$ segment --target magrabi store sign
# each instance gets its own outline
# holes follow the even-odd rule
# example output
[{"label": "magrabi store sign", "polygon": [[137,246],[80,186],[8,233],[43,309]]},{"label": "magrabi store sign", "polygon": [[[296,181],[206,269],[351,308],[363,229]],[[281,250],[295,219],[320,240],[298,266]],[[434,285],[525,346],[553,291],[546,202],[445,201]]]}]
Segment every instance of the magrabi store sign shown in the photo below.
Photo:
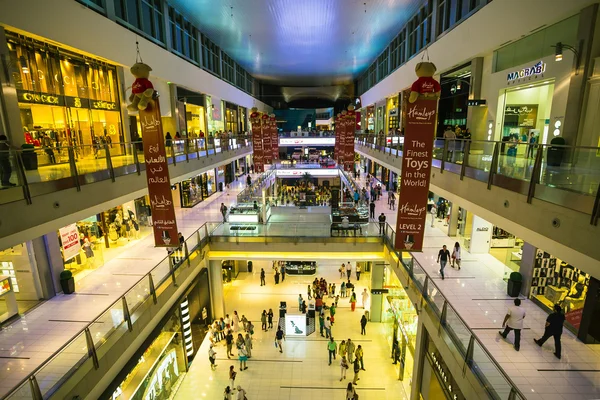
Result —
[{"label": "magrabi store sign", "polygon": [[546,65],[543,61],[539,61],[539,62],[530,67],[526,67],[520,70],[508,73],[507,78],[507,82],[510,83],[517,80],[525,78],[536,77],[540,76],[544,74],[546,70]]}]

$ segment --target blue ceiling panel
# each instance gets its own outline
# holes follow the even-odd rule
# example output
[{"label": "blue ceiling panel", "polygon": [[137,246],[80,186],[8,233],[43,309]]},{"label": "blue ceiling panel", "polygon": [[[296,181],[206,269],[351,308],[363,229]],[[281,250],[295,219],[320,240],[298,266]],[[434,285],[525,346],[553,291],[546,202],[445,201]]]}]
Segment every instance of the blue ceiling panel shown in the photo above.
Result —
[{"label": "blue ceiling panel", "polygon": [[424,4],[424,0],[169,0],[170,4],[180,11],[225,52],[254,76],[262,80],[276,84],[291,85],[323,85],[347,83],[365,70],[398,33],[411,16]]}]

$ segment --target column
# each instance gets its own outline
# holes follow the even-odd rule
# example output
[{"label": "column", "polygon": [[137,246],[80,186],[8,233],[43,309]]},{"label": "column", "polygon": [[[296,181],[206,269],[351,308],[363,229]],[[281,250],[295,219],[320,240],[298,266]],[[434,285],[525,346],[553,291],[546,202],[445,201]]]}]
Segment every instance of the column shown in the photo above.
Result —
[{"label": "column", "polygon": [[459,207],[456,203],[452,203],[450,210],[450,217],[448,227],[448,236],[452,237],[456,236],[458,227]]},{"label": "column", "polygon": [[[384,271],[386,267],[386,264],[382,262],[377,262],[373,264],[371,271],[371,289],[370,322],[381,322],[381,317],[384,303],[383,294],[374,294],[373,291],[377,289],[382,289],[384,281]],[[360,293],[357,293],[357,298],[360,298]],[[393,270],[389,272],[394,273]]]},{"label": "column", "polygon": [[524,242],[522,249],[522,257],[520,266],[519,271],[522,276],[522,283],[521,294],[526,297],[529,297],[529,294],[533,277],[533,271],[535,266],[535,262],[537,249],[536,247],[526,242]]},{"label": "column", "polygon": [[[0,97],[2,98],[3,106],[0,110],[0,135],[5,133],[13,146],[20,147],[25,141],[20,116],[16,87],[13,78],[6,83],[3,78],[0,87]],[[10,60],[10,56],[6,39],[4,28],[0,26],[0,59],[5,60]],[[0,63],[0,77],[11,76],[11,72],[6,70],[7,66],[5,63]]]},{"label": "column", "polygon": [[224,317],[226,312],[224,298],[223,283],[221,261],[219,260],[209,260],[208,262],[209,284],[211,299],[212,314],[214,318]]},{"label": "column", "polygon": [[487,221],[475,215],[474,214],[472,223],[471,240],[470,245],[469,252],[473,254],[485,254],[489,253],[491,241],[493,225]]},{"label": "column", "polygon": [[424,353],[427,345],[428,335],[427,331],[425,328],[421,317],[419,317],[416,340],[413,370],[413,377],[410,396],[410,400],[420,400],[420,391],[422,379],[423,364],[425,361],[425,355]]},{"label": "column", "polygon": [[[57,232],[52,232],[32,240],[27,245],[28,251],[32,251],[34,257],[32,257],[32,273],[35,267],[39,280],[39,284],[43,298],[48,299],[54,296],[61,291],[60,280],[60,274],[64,269],[64,265],[59,244]],[[35,265],[33,263],[35,260]]]}]

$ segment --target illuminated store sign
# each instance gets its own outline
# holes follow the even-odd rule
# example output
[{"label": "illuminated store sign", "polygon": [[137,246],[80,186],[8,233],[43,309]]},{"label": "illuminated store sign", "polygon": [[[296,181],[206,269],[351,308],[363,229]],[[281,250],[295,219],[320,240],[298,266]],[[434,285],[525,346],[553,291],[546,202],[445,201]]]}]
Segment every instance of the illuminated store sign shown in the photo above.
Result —
[{"label": "illuminated store sign", "polygon": [[37,93],[26,91],[18,90],[18,98],[20,102],[34,103],[60,106],[64,105],[62,98],[62,96],[58,96],[46,94]]},{"label": "illuminated store sign", "polygon": [[117,104],[113,102],[101,101],[92,101],[91,104],[92,108],[95,109],[108,110],[110,111],[117,110]]},{"label": "illuminated store sign", "polygon": [[314,177],[338,177],[338,169],[291,169],[289,170],[276,170],[276,177],[296,177],[301,178],[307,173]]},{"label": "illuminated store sign", "polygon": [[507,79],[508,82],[523,78],[532,77],[536,77],[543,74],[546,69],[546,64],[542,61],[540,61],[533,66],[524,68],[518,71],[514,71],[508,74]]},{"label": "illuminated store sign", "polygon": [[278,143],[282,146],[308,146],[312,145],[331,146],[335,145],[335,137],[327,138],[313,137],[315,138],[280,138]]}]

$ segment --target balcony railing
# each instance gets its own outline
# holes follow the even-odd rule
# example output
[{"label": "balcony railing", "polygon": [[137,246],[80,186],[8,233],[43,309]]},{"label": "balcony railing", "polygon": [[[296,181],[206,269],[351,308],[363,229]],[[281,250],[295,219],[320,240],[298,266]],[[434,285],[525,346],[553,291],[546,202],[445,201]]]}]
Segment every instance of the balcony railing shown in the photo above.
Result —
[{"label": "balcony railing", "polygon": [[[534,144],[511,142],[452,139],[450,140],[436,140],[433,151],[433,166],[439,168],[441,173],[448,171],[459,175],[461,180],[466,176],[487,183],[488,187],[497,186],[526,195],[530,204],[534,198],[567,207],[591,215],[590,223],[597,226],[600,215],[600,148]],[[403,136],[388,137],[391,143],[386,143],[386,139],[371,135],[360,134],[355,137],[355,144],[395,157],[402,157]]]},{"label": "balcony railing", "polygon": [[[145,163],[142,142],[131,143],[110,143],[76,146],[49,146],[28,150],[20,150],[0,151],[0,159],[8,159],[12,168],[10,183],[17,185],[13,187],[4,186],[8,182],[2,182],[3,186],[0,191],[0,204],[26,199],[30,205],[36,196],[70,188],[79,189],[83,185],[109,179],[114,182],[117,177],[130,174],[140,174],[145,168]],[[247,147],[251,149],[251,139],[247,136],[235,136],[225,139],[214,138],[176,139],[168,141],[166,147],[168,163],[173,165]]]},{"label": "balcony railing", "polygon": [[[41,400],[50,398],[77,370],[85,361],[92,360],[94,369],[100,369],[100,363],[115,361],[103,358],[108,352],[107,347],[114,343],[115,335],[130,334],[142,311],[157,304],[166,287],[183,281],[184,274],[188,274],[191,263],[203,259],[205,245],[213,240],[217,241],[244,240],[238,231],[231,231],[232,224],[208,222],[203,225],[184,241],[180,250],[165,258],[121,297],[107,308],[96,318],[19,383],[5,398],[11,400],[22,399]],[[491,400],[526,400],[523,395],[444,296],[429,275],[409,253],[402,253],[394,250],[395,232],[389,224],[369,223],[361,227],[361,232],[354,239],[346,238],[349,244],[351,240],[371,241],[375,239],[387,246],[396,262],[393,266],[408,275],[409,283],[422,297],[421,304],[425,310],[440,326],[449,338],[446,342],[451,349],[461,357],[464,369],[470,370],[478,379]],[[278,238],[288,241],[292,238],[311,238],[315,240],[334,240],[328,226],[317,229],[313,223],[269,224],[259,225],[257,231],[249,234],[247,240],[256,240],[251,237]]]}]

